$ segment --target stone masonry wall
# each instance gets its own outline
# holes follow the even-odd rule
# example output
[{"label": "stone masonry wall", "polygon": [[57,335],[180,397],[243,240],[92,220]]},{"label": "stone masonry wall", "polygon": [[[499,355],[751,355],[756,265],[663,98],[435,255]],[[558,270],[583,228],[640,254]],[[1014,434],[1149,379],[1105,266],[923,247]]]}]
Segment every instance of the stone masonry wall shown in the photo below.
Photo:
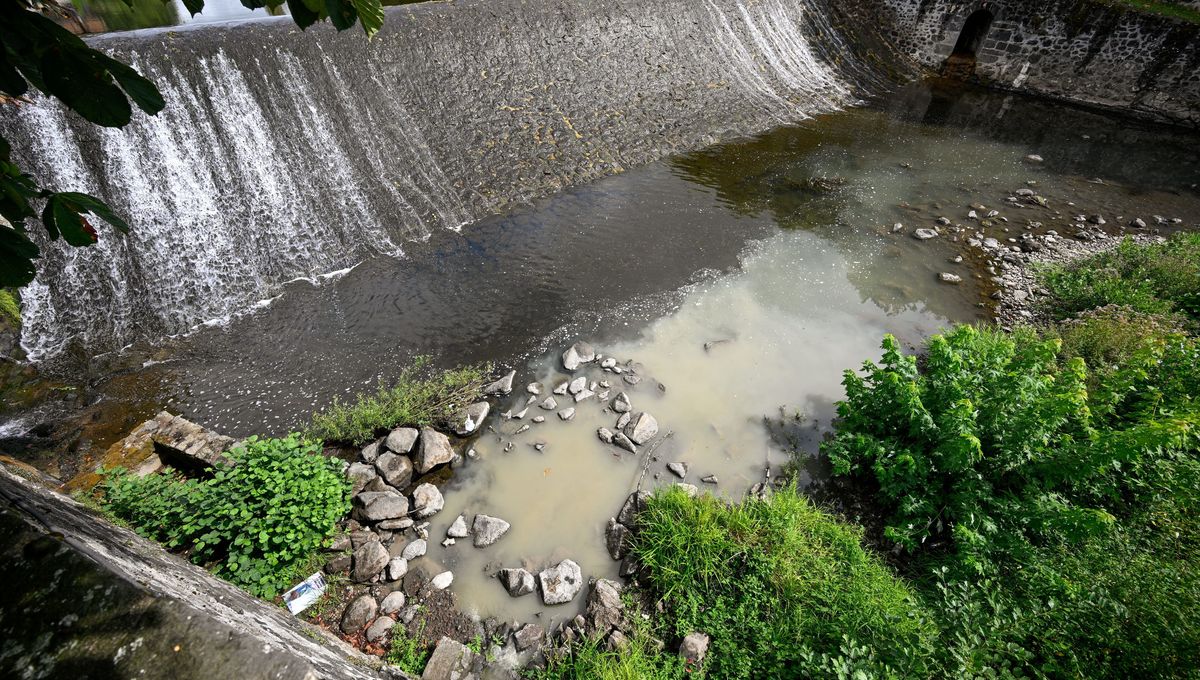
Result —
[{"label": "stone masonry wall", "polygon": [[1107,107],[1124,109],[1147,117],[1200,127],[1200,25],[1085,0],[867,0],[857,4],[883,27],[882,32],[899,53],[932,70],[939,70],[951,53],[968,18],[973,12],[985,8],[995,17],[977,53],[975,79],[989,85]]}]

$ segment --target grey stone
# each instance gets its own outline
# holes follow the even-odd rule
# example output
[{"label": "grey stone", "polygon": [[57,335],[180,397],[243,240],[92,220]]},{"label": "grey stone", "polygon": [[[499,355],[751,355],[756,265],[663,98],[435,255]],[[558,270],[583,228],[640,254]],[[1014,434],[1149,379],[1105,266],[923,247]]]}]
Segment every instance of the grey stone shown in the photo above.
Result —
[{"label": "grey stone", "polygon": [[426,540],[418,538],[408,543],[403,549],[401,555],[405,560],[413,560],[426,554],[427,548],[427,544]]},{"label": "grey stone", "polygon": [[413,506],[416,517],[421,518],[427,518],[439,512],[444,506],[444,497],[434,484],[426,483],[422,483],[415,488],[413,492]]},{"label": "grey stone", "polygon": [[570,382],[571,381],[563,381],[551,391],[553,394],[562,395],[566,395]]},{"label": "grey stone", "polygon": [[353,556],[352,579],[358,582],[368,582],[380,574],[388,564],[390,557],[386,548],[378,541],[370,541],[354,551]]},{"label": "grey stone", "polygon": [[364,447],[360,452],[360,456],[361,460],[367,463],[374,463],[380,453],[381,445],[381,441],[375,441]]},{"label": "grey stone", "polygon": [[948,272],[941,272],[938,276],[939,280],[944,283],[957,284],[962,282],[962,277],[956,274]]},{"label": "grey stone", "polygon": [[469,534],[469,533],[464,516],[460,514],[451,525],[447,531],[447,536],[453,538],[466,538]]},{"label": "grey stone", "polygon": [[389,617],[383,616],[376,619],[367,629],[365,636],[369,642],[376,642],[387,636],[392,628],[396,625],[396,621]]},{"label": "grey stone", "polygon": [[706,655],[710,640],[708,635],[700,632],[692,632],[685,636],[679,648],[679,656],[684,659],[689,666],[699,666],[703,661]]},{"label": "grey stone", "polygon": [[510,524],[505,520],[484,514],[476,514],[473,523],[473,543],[476,548],[489,546],[501,538],[510,529]]},{"label": "grey stone", "polygon": [[540,424],[545,422],[545,417],[540,415],[536,416],[531,419],[533,423]]},{"label": "grey stone", "polygon": [[430,428],[422,428],[420,438],[420,447],[415,461],[415,467],[418,474],[425,474],[440,464],[449,463],[454,457],[454,452],[447,437],[443,434]]},{"label": "grey stone", "polygon": [[352,559],[350,555],[336,555],[326,562],[322,570],[329,574],[339,574],[349,572],[352,565]]},{"label": "grey stone", "polygon": [[490,410],[490,405],[486,402],[478,402],[468,406],[460,411],[454,418],[454,432],[460,436],[467,436],[477,431],[488,414]]},{"label": "grey stone", "polygon": [[572,407],[569,407],[562,410],[557,413],[558,417],[563,421],[570,421],[575,417],[576,413],[576,409]]},{"label": "grey stone", "polygon": [[589,344],[582,341],[578,341],[570,347],[563,353],[562,360],[564,368],[569,371],[575,371],[581,364],[592,362],[595,358],[595,349]]},{"label": "grey stone", "polygon": [[401,454],[407,454],[411,452],[418,437],[418,431],[410,427],[401,427],[393,430],[389,433],[384,441],[384,446],[389,450]]},{"label": "grey stone", "polygon": [[626,413],[631,411],[632,405],[628,395],[623,391],[618,393],[612,402],[611,406],[614,412],[621,413]]},{"label": "grey stone", "polygon": [[474,669],[477,655],[464,645],[448,637],[442,637],[437,644],[425,667],[421,676],[421,680],[476,680],[478,676]]},{"label": "grey stone", "polygon": [[718,476],[710,474],[705,476],[701,478],[701,481],[705,483],[716,485],[719,483]]},{"label": "grey stone", "polygon": [[514,369],[504,376],[484,387],[484,394],[491,396],[500,396],[510,394],[513,388],[513,381],[517,372]]},{"label": "grey stone", "polygon": [[631,421],[624,429],[625,435],[635,444],[640,445],[644,444],[654,437],[658,432],[658,424],[655,418],[650,414],[646,412],[642,412],[633,417]]},{"label": "grey stone", "polygon": [[527,385],[526,390],[529,394],[534,395],[540,395],[542,387],[539,383],[534,382]]},{"label": "grey stone", "polygon": [[380,604],[380,609],[381,613],[388,615],[396,613],[405,607],[406,599],[404,592],[397,590],[390,593],[384,598]]},{"label": "grey stone", "polygon": [[369,482],[376,478],[377,474],[373,466],[365,463],[356,463],[350,465],[346,471],[346,477],[352,482],[352,493],[356,494],[365,489]]},{"label": "grey stone", "polygon": [[623,433],[619,432],[614,434],[613,443],[622,448],[632,453],[637,453],[637,449],[633,442]]},{"label": "grey stone", "polygon": [[558,405],[556,400],[551,396],[540,403],[539,407],[545,410],[550,411],[556,409]]},{"label": "grey stone", "polygon": [[356,634],[361,631],[375,618],[378,608],[375,599],[369,595],[363,594],[351,601],[344,612],[340,624],[343,632],[349,635]]},{"label": "grey stone", "polygon": [[619,522],[614,518],[610,518],[606,530],[605,536],[607,549],[612,559],[618,561],[624,558],[628,551],[632,534],[627,526]]},{"label": "grey stone", "polygon": [[617,363],[616,359],[612,357],[605,357],[600,363],[601,367],[606,369],[610,369],[615,367]]},{"label": "grey stone", "polygon": [[937,237],[938,233],[936,230],[927,228],[918,228],[913,233],[914,238],[921,240],[928,240]]},{"label": "grey stone", "polygon": [[523,651],[540,644],[545,634],[544,628],[538,624],[532,623],[528,623],[517,631],[513,633],[513,638],[518,650]]},{"label": "grey stone", "polygon": [[594,391],[590,389],[585,389],[574,395],[574,401],[578,403],[597,395]]},{"label": "grey stone", "polygon": [[686,462],[671,462],[666,465],[668,470],[680,478],[685,478],[687,474],[689,467]]},{"label": "grey stone", "polygon": [[590,633],[594,635],[603,635],[610,630],[621,626],[624,615],[624,605],[621,598],[622,587],[619,583],[606,579],[598,579],[591,586],[587,600],[585,618]]},{"label": "grey stone", "polygon": [[535,578],[533,574],[522,568],[506,568],[498,571],[497,576],[509,594],[514,597],[522,596],[533,592],[536,588]]},{"label": "grey stone", "polygon": [[453,572],[447,570],[435,575],[429,582],[431,587],[437,590],[443,590],[447,588],[452,584],[454,577]]},{"label": "grey stone", "polygon": [[1033,163],[1041,163],[1044,159],[1040,155],[1034,154],[1030,154],[1025,157],[1025,161],[1026,160]]},{"label": "grey stone", "polygon": [[413,473],[413,466],[411,462],[406,456],[391,452],[380,454],[375,463],[375,467],[381,477],[390,485],[398,489],[403,489],[411,482]]},{"label": "grey stone", "polygon": [[388,581],[397,581],[403,578],[408,573],[408,560],[401,556],[391,557],[387,564],[386,571],[386,576]]},{"label": "grey stone", "polygon": [[587,388],[587,380],[586,376],[580,376],[570,381],[568,388],[568,392],[573,395],[577,394]]},{"label": "grey stone", "polygon": [[353,498],[357,514],[367,521],[374,522],[398,518],[405,516],[408,510],[408,502],[406,498],[392,491],[375,492],[369,491],[364,491]]},{"label": "grey stone", "polygon": [[626,635],[621,630],[613,630],[609,633],[607,645],[610,651],[620,653],[624,653],[629,649],[630,641]]},{"label": "grey stone", "polygon": [[379,522],[376,527],[380,529],[392,531],[401,531],[410,527],[413,526],[414,522],[411,517],[401,517],[401,518],[385,520]]},{"label": "grey stone", "polygon": [[615,427],[618,430],[622,430],[625,428],[632,418],[632,412],[626,412],[620,416],[616,422]]},{"label": "grey stone", "polygon": [[582,574],[579,565],[569,558],[552,567],[545,569],[539,573],[538,578],[541,587],[543,602],[548,605],[561,604],[571,601],[581,589],[583,584]]},{"label": "grey stone", "polygon": [[597,430],[597,434],[600,440],[606,444],[610,444],[613,442],[614,434],[612,431],[607,428],[602,427]]},{"label": "grey stone", "polygon": [[678,482],[673,485],[683,490],[689,497],[695,497],[699,495],[699,490],[695,485],[679,482]]}]

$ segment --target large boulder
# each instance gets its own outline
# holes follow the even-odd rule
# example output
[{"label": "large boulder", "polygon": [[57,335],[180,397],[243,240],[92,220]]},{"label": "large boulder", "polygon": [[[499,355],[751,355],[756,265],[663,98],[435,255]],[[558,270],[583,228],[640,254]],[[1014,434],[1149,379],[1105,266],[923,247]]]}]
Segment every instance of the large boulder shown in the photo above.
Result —
[{"label": "large boulder", "polygon": [[506,533],[510,527],[510,523],[502,519],[483,514],[476,514],[473,523],[473,543],[476,548],[490,546]]},{"label": "large boulder", "polygon": [[377,473],[374,467],[368,464],[356,462],[350,465],[346,471],[346,477],[351,481],[352,487],[352,493],[357,494],[366,488],[369,483],[377,477]]},{"label": "large boulder", "polygon": [[424,518],[429,517],[437,513],[444,507],[444,497],[434,484],[426,483],[422,483],[416,487],[413,492],[413,506],[415,514],[418,518]]},{"label": "large boulder", "polygon": [[381,573],[389,562],[390,556],[386,548],[378,541],[369,541],[353,552],[352,579],[358,582],[368,582]]},{"label": "large boulder", "polygon": [[650,414],[646,412],[642,412],[633,417],[629,423],[625,428],[625,434],[634,444],[639,445],[644,444],[654,437],[658,432],[658,424],[655,418]]},{"label": "large boulder", "polygon": [[477,655],[466,646],[448,637],[442,637],[437,644],[421,676],[421,680],[467,680],[479,678],[474,670]]},{"label": "large boulder", "polygon": [[606,530],[606,547],[613,560],[618,561],[624,558],[627,553],[631,542],[632,534],[628,527],[612,518],[610,518]]},{"label": "large boulder", "polygon": [[541,587],[543,602],[548,605],[563,604],[571,601],[581,589],[583,584],[582,573],[579,565],[570,559],[566,559],[554,566],[539,572],[538,579]]},{"label": "large boulder", "polygon": [[533,574],[522,568],[507,568],[497,571],[497,577],[503,584],[510,596],[517,597],[532,593],[536,588],[535,578]]},{"label": "large boulder", "polygon": [[461,436],[467,436],[477,431],[488,414],[490,410],[490,405],[486,402],[477,402],[461,410],[454,418],[453,425],[455,433]]},{"label": "large boulder", "polygon": [[646,507],[649,497],[649,493],[642,491],[635,491],[628,496],[622,506],[616,518],[617,522],[627,527],[632,528],[636,527],[636,520],[637,514],[643,511]]},{"label": "large boulder", "polygon": [[404,517],[408,511],[408,502],[405,497],[391,491],[365,491],[354,497],[353,502],[358,516],[365,521],[376,522]]},{"label": "large boulder", "polygon": [[410,460],[405,456],[391,452],[387,452],[378,456],[375,463],[375,468],[380,476],[391,486],[402,490],[411,482],[413,474],[413,466]]},{"label": "large boulder", "polygon": [[595,349],[589,344],[582,341],[578,341],[566,350],[564,352],[562,356],[563,365],[565,369],[572,372],[578,369],[581,364],[594,361],[595,357]]},{"label": "large boulder", "polygon": [[422,428],[420,435],[420,443],[415,462],[417,474],[424,474],[441,464],[449,463],[454,457],[454,452],[448,439],[445,435],[430,428]]},{"label": "large boulder", "polygon": [[619,583],[606,579],[598,579],[591,587],[588,597],[586,609],[586,621],[592,634],[605,635],[609,630],[623,626],[624,604],[621,598],[622,588]]},{"label": "large boulder", "polygon": [[377,613],[377,604],[374,598],[369,595],[363,594],[351,601],[344,611],[340,624],[343,632],[349,635],[357,634],[365,628],[375,617]]},{"label": "large boulder", "polygon": [[411,452],[418,437],[418,431],[410,427],[401,427],[391,431],[384,441],[384,446],[389,450],[401,454],[407,454]]}]

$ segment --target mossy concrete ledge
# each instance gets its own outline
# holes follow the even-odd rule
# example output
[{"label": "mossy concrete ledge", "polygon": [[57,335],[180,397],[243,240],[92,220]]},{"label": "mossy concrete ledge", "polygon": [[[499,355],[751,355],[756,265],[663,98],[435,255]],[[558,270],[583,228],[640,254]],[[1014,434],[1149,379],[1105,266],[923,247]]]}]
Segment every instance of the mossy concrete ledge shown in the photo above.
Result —
[{"label": "mossy concrete ledge", "polygon": [[375,679],[408,677],[357,651],[318,628],[292,617],[286,610],[254,598],[132,532],[100,518],[69,497],[41,487],[0,465],[0,596],[0,678],[170,678],[176,680],[253,679]]}]

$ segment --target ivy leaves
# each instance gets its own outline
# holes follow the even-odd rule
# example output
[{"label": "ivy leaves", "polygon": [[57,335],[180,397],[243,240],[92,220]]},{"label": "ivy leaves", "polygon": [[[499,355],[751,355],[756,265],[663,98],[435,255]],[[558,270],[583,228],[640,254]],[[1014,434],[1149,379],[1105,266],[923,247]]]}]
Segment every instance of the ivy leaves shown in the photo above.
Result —
[{"label": "ivy leaves", "polygon": [[[33,0],[6,0],[0,3],[0,104],[25,97],[34,89],[58,100],[87,121],[105,127],[123,127],[132,120],[134,105],[147,115],[155,115],[167,105],[157,86],[130,66],[96,49],[42,14]],[[26,230],[26,221],[39,215],[33,204],[44,201],[40,211],[41,222],[51,240],[61,238],[71,246],[87,247],[100,238],[92,222],[95,217],[125,234],[130,228],[102,199],[78,192],[57,192],[44,187],[12,161],[9,143],[0,137],[0,238],[0,287],[20,287],[33,280],[40,251]],[[286,0],[294,20],[303,29],[327,18],[340,31],[361,23],[369,38],[380,30],[384,17],[380,0]],[[281,7],[285,0],[241,0],[247,8]],[[183,0],[192,16],[204,10],[204,0]]]}]

